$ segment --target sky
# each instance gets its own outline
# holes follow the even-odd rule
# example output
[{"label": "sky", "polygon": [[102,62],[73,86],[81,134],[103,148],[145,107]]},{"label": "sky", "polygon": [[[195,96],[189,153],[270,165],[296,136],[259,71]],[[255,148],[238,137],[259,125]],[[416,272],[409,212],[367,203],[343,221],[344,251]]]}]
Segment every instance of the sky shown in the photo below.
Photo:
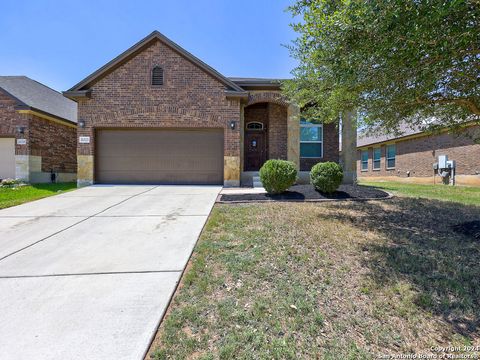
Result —
[{"label": "sky", "polygon": [[225,76],[288,78],[296,63],[285,47],[296,37],[289,24],[293,22],[291,14],[285,11],[293,0],[122,0],[86,0],[80,1],[62,0],[0,0],[0,75],[25,75],[59,91],[67,90],[156,29]]}]

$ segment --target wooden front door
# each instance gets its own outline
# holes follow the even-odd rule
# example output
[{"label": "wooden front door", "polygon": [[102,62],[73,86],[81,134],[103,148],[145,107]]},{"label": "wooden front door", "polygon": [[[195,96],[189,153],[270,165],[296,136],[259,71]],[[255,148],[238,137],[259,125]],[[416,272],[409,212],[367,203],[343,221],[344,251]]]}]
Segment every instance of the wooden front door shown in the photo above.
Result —
[{"label": "wooden front door", "polygon": [[245,171],[258,171],[263,164],[266,160],[266,150],[265,131],[245,131],[245,142],[244,146],[245,156]]}]

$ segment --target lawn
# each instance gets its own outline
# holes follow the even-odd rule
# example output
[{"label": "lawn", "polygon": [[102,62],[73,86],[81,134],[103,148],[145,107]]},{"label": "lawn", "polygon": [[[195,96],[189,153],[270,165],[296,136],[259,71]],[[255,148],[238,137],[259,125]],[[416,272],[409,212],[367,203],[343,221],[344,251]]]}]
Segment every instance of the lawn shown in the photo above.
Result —
[{"label": "lawn", "polygon": [[428,199],[397,197],[389,200],[361,202],[245,204],[241,205],[216,205],[196,247],[192,258],[151,349],[149,356],[156,359],[372,359],[383,354],[430,353],[431,346],[448,346],[480,345],[480,238],[457,232],[451,227],[459,223],[480,219],[480,207]]},{"label": "lawn", "polygon": [[72,190],[76,188],[76,183],[70,183],[41,184],[35,184],[13,188],[0,188],[0,209],[6,208],[42,198],[58,194],[58,193]]},{"label": "lawn", "polygon": [[435,199],[440,200],[458,202],[463,204],[480,205],[480,187],[455,186],[435,185],[411,184],[396,182],[375,182],[362,180],[361,185],[368,185],[383,189],[392,193],[410,197]]}]

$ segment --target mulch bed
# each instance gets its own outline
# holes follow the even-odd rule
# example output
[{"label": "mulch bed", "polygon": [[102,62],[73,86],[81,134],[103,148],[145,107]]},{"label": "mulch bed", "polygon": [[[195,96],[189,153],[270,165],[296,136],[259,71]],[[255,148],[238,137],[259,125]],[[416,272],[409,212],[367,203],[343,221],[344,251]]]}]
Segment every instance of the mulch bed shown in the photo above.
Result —
[{"label": "mulch bed", "polygon": [[260,201],[310,201],[333,200],[339,200],[354,199],[358,200],[365,199],[376,199],[387,198],[391,195],[383,191],[372,187],[357,185],[341,185],[335,193],[331,194],[324,194],[316,191],[312,185],[294,185],[286,193],[272,195],[267,193],[257,194],[225,194],[221,195],[220,200],[222,202],[237,202]]}]

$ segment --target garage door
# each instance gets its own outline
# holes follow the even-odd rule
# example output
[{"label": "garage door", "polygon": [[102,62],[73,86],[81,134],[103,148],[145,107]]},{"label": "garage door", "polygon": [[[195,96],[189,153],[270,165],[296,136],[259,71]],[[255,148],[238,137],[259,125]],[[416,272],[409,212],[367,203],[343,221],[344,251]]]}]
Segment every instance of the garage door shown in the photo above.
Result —
[{"label": "garage door", "polygon": [[0,179],[15,178],[15,138],[0,138]]},{"label": "garage door", "polygon": [[201,130],[99,130],[96,134],[96,183],[112,183],[165,184],[223,184],[223,130],[219,129],[211,130]]}]

